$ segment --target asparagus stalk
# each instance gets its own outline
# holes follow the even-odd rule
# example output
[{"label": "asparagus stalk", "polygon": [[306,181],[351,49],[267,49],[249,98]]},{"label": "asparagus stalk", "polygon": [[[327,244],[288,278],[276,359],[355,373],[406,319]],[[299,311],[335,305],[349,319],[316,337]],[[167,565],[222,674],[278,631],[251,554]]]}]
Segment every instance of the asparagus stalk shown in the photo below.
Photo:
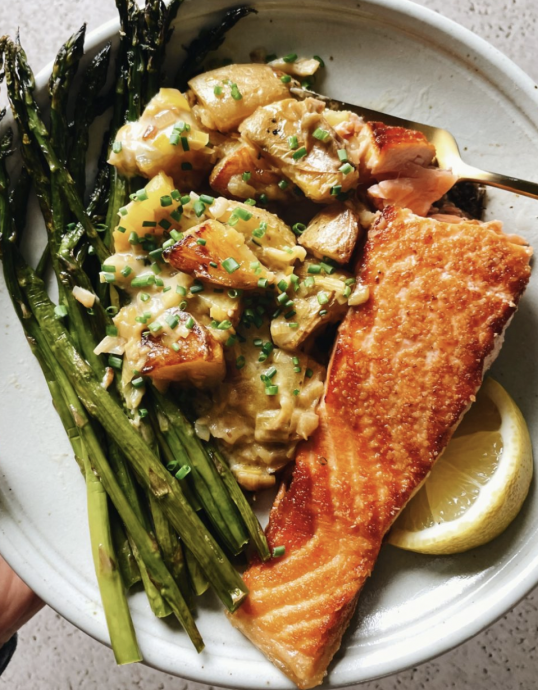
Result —
[{"label": "asparagus stalk", "polygon": [[248,536],[238,511],[230,496],[226,490],[213,464],[205,452],[200,440],[196,435],[192,426],[175,405],[155,389],[151,390],[158,408],[167,419],[173,430],[168,432],[168,437],[172,436],[174,430],[178,435],[180,440],[187,453],[188,463],[192,470],[195,491],[210,519],[228,547],[235,555],[241,552],[244,546],[248,541]]},{"label": "asparagus stalk", "polygon": [[[65,197],[66,201],[74,215],[81,224],[93,246],[100,261],[104,263],[110,254],[103,243],[87,214],[74,182],[66,167],[62,164],[51,143],[49,133],[40,115],[39,110],[33,96],[35,85],[33,74],[27,62],[25,54],[21,47],[8,40],[5,49],[9,56],[9,66],[17,76],[23,98],[25,115],[30,133],[42,152],[51,174],[51,180],[55,180]],[[12,100],[12,106],[14,110],[18,107]]]},{"label": "asparagus stalk", "polygon": [[[6,284],[16,312],[22,324],[30,344],[43,370],[57,410],[65,427],[75,453],[75,458],[80,462],[85,453],[85,448],[82,440],[76,429],[61,390],[61,385],[57,379],[45,353],[39,346],[40,332],[37,324],[24,305],[22,294],[16,280],[14,256],[15,240],[14,228],[11,222],[7,192],[9,182],[4,161],[12,141],[8,133],[0,144],[0,238]],[[94,503],[93,497],[89,497],[89,513],[93,549],[97,548],[101,539],[103,545],[101,553],[106,556],[109,567],[106,572],[96,569],[112,645],[119,663],[141,660],[122,582],[114,574],[112,566],[115,561],[112,543],[105,540],[102,533],[106,531],[108,524],[108,515],[100,499],[100,511]],[[81,463],[81,468],[85,473],[86,467]]]},{"label": "asparagus stalk", "polygon": [[144,12],[145,26],[143,47],[146,54],[146,74],[145,101],[148,102],[158,92],[161,81],[161,72],[165,54],[165,48],[172,32],[171,25],[175,18],[183,0],[174,0],[166,7],[161,0],[147,0]]},{"label": "asparagus stalk", "polygon": [[122,578],[125,589],[128,591],[136,584],[141,581],[141,575],[128,538],[120,518],[116,510],[112,506],[110,512],[110,523],[115,552],[117,556],[118,565]]},{"label": "asparagus stalk", "polygon": [[86,154],[89,143],[89,129],[97,113],[98,97],[105,84],[109,67],[111,47],[110,42],[92,59],[84,75],[76,102],[75,111],[76,116],[70,127],[73,141],[69,155],[69,169],[74,180],[80,197],[84,195],[86,185],[85,172]]},{"label": "asparagus stalk", "polygon": [[264,561],[268,560],[271,556],[271,554],[265,534],[258,520],[225,460],[214,444],[208,442],[205,446],[222,480],[241,515],[246,526],[251,539],[257,550],[259,557]]},{"label": "asparagus stalk", "polygon": [[187,53],[184,61],[176,74],[175,83],[176,89],[185,90],[190,79],[201,71],[202,64],[209,52],[217,50],[225,39],[227,32],[234,27],[237,22],[252,13],[257,13],[254,8],[246,6],[230,9],[219,24],[211,29],[202,31],[198,37],[191,42],[187,49]]},{"label": "asparagus stalk", "polygon": [[67,154],[68,144],[66,136],[68,129],[68,102],[70,90],[81,59],[83,55],[86,25],[83,25],[61,48],[55,60],[49,83],[49,92],[51,104],[50,116],[51,120],[51,142],[57,153],[59,159],[65,164],[67,160]]}]

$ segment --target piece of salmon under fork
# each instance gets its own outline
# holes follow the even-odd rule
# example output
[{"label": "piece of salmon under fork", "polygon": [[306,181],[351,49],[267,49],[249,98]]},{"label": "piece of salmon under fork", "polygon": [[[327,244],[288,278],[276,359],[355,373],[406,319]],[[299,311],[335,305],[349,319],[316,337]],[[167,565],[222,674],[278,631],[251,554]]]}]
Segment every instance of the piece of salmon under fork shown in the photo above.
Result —
[{"label": "piece of salmon under fork", "polygon": [[291,485],[281,490],[272,509],[267,533],[271,547],[285,546],[285,555],[266,563],[254,562],[244,576],[251,594],[230,620],[279,668],[302,689],[320,684],[356,607],[361,588],[372,571],[384,536],[401,510],[427,476],[480,387],[484,372],[499,351],[503,335],[529,279],[531,251],[519,238],[503,234],[498,223],[470,221],[449,223],[416,216],[405,210],[387,206],[370,230],[358,271],[358,281],[370,289],[367,303],[350,309],[338,335],[328,373],[324,399],[320,407],[320,425],[313,437],[299,448]]}]

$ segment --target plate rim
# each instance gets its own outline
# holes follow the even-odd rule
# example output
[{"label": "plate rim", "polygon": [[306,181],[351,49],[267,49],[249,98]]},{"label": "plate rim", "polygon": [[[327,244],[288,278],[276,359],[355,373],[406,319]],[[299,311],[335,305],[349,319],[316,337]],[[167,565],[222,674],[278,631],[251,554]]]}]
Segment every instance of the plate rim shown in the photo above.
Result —
[{"label": "plate rim", "polygon": [[[395,674],[418,664],[424,663],[460,645],[491,625],[526,596],[538,583],[538,550],[534,557],[494,602],[484,601],[484,612],[473,620],[457,626],[431,645],[431,649],[426,653],[423,647],[407,652],[404,663],[400,657],[392,658],[382,664],[355,669],[339,668],[337,683],[331,682],[331,672],[323,685],[341,687]],[[537,106],[535,118],[528,118],[538,128],[538,91],[533,79],[498,49],[470,30],[431,9],[407,0],[366,0],[358,4],[361,10],[368,7],[388,10],[393,13],[429,25],[469,49],[515,85],[522,94]],[[10,565],[50,607],[78,628],[110,648],[107,630],[102,620],[89,614],[87,606],[71,607],[65,592],[65,586],[86,602],[89,598],[80,587],[80,583],[65,581],[42,552],[36,558],[48,569],[47,576],[57,578],[54,588],[41,570],[25,560],[24,553],[5,533],[0,522],[0,533],[3,537],[0,551]],[[158,648],[143,650],[145,665],[192,681],[224,687],[249,689],[270,687],[284,689],[296,687],[262,657],[270,672],[263,682],[252,685],[252,679],[259,678],[259,658],[240,659],[243,668],[240,678],[231,673],[229,681],[222,678],[223,672],[219,665],[226,655],[213,655],[216,661],[207,659],[203,665],[185,660],[183,670],[158,663]],[[105,22],[87,34],[84,52],[91,53],[118,30],[119,22],[115,18]],[[41,92],[54,66],[52,60],[36,74],[36,93]],[[216,7],[209,7],[199,14],[205,16],[236,4],[225,0]],[[299,0],[298,5],[302,7],[327,5],[331,0]],[[352,5],[351,0],[332,0],[331,7]],[[141,617],[134,616],[137,629],[147,635]],[[17,536],[35,550],[35,546],[23,531]],[[186,649],[179,647],[183,656],[201,659],[193,652],[188,656]],[[270,0],[264,2],[264,9],[279,4]],[[186,3],[185,12],[194,8]],[[519,103],[506,93],[514,105]],[[462,60],[462,56],[454,53],[454,58]],[[338,665],[346,666],[344,657]],[[497,89],[505,85],[495,82]],[[93,602],[101,610],[101,602]]]}]

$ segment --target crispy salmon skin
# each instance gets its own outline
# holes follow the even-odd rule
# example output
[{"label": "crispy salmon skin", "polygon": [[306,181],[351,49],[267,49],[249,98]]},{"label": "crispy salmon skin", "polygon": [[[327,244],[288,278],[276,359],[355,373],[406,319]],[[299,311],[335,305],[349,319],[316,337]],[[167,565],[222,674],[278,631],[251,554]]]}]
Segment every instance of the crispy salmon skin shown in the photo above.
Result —
[{"label": "crispy salmon skin", "polygon": [[285,555],[266,563],[253,563],[244,576],[250,593],[244,605],[229,619],[302,689],[320,685],[355,608],[361,589],[374,566],[384,535],[416,489],[422,484],[479,388],[483,374],[497,352],[505,329],[529,280],[531,250],[499,231],[499,224],[470,221],[450,223],[419,217],[406,210],[386,207],[369,233],[357,279],[370,289],[370,299],[362,306],[350,309],[338,335],[327,378],[325,396],[320,411],[321,423],[313,437],[299,448],[292,483],[280,492],[271,513],[267,534],[271,547],[285,546]]}]

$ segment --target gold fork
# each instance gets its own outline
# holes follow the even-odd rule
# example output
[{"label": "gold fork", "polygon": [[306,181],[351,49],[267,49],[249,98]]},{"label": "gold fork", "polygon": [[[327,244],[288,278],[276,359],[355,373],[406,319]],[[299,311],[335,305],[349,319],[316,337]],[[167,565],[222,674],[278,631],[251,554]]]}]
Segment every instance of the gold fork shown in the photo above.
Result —
[{"label": "gold fork", "polygon": [[457,142],[451,133],[443,129],[402,118],[364,107],[351,104],[327,97],[306,89],[293,87],[291,91],[293,95],[301,99],[312,97],[324,102],[327,108],[334,110],[347,110],[353,112],[362,117],[367,121],[378,121],[391,126],[398,126],[422,132],[435,147],[436,151],[436,159],[440,168],[451,170],[458,180],[477,182],[538,199],[538,183],[523,180],[503,174],[484,171],[467,164],[462,160]]}]

